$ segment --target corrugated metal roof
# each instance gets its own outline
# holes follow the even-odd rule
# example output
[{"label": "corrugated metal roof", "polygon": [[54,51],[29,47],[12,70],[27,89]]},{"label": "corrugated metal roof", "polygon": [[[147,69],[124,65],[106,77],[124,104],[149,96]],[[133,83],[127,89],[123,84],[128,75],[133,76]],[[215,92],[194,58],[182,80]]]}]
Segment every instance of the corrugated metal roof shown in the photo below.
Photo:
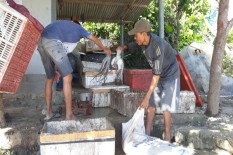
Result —
[{"label": "corrugated metal roof", "polygon": [[124,22],[128,22],[135,21],[143,12],[152,0],[62,0],[63,2],[62,7],[57,6],[57,19],[69,19],[73,15],[79,17],[83,14],[85,22],[86,21],[97,22],[105,22],[118,23],[122,21]]}]

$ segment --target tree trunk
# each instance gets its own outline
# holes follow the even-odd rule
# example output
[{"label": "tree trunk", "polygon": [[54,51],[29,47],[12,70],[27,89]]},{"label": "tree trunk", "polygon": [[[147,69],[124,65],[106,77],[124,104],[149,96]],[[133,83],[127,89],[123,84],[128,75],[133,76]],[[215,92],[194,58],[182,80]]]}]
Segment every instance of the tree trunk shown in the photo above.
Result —
[{"label": "tree trunk", "polygon": [[4,115],[4,111],[3,100],[3,96],[1,92],[0,94],[0,128],[2,128],[6,126],[6,124]]},{"label": "tree trunk", "polygon": [[222,65],[226,40],[227,35],[226,33],[226,29],[228,21],[228,16],[229,0],[220,0],[219,5],[219,11],[217,25],[217,33],[214,44],[214,49],[211,64],[210,75],[209,90],[207,100],[207,108],[205,114],[209,116],[214,116],[218,115],[219,111],[219,105],[220,97],[219,99],[220,94],[221,82],[222,69]]}]

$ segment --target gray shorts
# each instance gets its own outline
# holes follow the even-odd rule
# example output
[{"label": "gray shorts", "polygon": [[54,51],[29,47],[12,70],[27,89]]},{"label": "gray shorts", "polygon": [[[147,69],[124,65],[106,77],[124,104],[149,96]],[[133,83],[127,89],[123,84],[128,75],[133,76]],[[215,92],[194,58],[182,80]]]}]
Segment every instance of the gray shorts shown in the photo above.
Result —
[{"label": "gray shorts", "polygon": [[149,103],[151,107],[160,107],[162,112],[163,111],[175,112],[177,111],[179,106],[180,88],[180,78],[177,78],[177,79],[166,81],[159,81],[159,82],[152,95],[151,95]]},{"label": "gray shorts", "polygon": [[62,77],[64,77],[67,75],[72,73],[73,71],[73,70],[68,57],[64,48],[61,42],[57,40],[53,39],[47,39],[42,37],[39,42],[38,45],[38,50],[41,56],[42,63],[43,63],[47,78],[50,79],[55,77],[55,65],[56,67],[56,68]]}]

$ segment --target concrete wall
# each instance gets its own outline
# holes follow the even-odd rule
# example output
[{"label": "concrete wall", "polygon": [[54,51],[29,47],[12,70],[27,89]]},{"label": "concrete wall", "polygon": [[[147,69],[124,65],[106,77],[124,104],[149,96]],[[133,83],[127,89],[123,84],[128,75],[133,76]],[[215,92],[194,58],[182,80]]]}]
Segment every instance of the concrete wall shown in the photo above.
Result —
[{"label": "concrete wall", "polygon": [[[56,0],[42,0],[44,1],[38,0],[21,0],[23,5],[30,11],[31,15],[35,17],[36,19],[40,21],[43,26],[45,26],[47,25],[56,19]],[[32,58],[27,69],[26,74],[45,74],[44,70],[39,53],[37,50],[34,53]]]},{"label": "concrete wall", "polygon": [[230,0],[229,3],[229,11],[228,20],[231,20],[233,17],[233,10],[232,12],[233,6],[233,0]]}]

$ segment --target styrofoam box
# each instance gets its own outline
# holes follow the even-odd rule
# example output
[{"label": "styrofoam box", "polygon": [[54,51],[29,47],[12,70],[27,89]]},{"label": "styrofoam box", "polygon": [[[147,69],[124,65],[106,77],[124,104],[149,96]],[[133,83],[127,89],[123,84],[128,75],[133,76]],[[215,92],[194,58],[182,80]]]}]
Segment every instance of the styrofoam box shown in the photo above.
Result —
[{"label": "styrofoam box", "polygon": [[83,72],[82,79],[82,83],[83,87],[88,88],[90,88],[96,86],[100,86],[105,83],[107,84],[110,83],[114,83],[117,76],[117,74],[115,70],[113,70],[109,72],[106,78],[105,82],[102,80],[100,80],[100,77],[94,78],[98,73],[99,72]]},{"label": "styrofoam box", "polygon": [[86,119],[74,121],[58,121],[46,122],[44,126],[40,135],[40,151],[41,155],[49,155],[53,154],[60,155],[115,155],[115,130],[111,123],[105,118],[96,118],[92,119]]},{"label": "styrofoam box", "polygon": [[98,72],[101,67],[102,63],[92,62],[86,61],[82,61],[82,65],[83,69],[82,67],[82,72]]},{"label": "styrofoam box", "polygon": [[[86,42],[86,51],[90,51],[101,50],[93,41],[89,40],[87,41]],[[109,48],[110,48],[111,44],[109,39],[100,39],[100,40],[104,46],[104,47]]]},{"label": "styrofoam box", "polygon": [[123,91],[131,89],[130,88],[129,86],[123,85],[107,85],[105,86],[100,86],[92,87],[91,90],[93,93],[92,102],[92,106],[95,107],[110,107],[111,101],[110,96],[111,98],[110,93],[110,92],[113,88],[113,90]]}]

